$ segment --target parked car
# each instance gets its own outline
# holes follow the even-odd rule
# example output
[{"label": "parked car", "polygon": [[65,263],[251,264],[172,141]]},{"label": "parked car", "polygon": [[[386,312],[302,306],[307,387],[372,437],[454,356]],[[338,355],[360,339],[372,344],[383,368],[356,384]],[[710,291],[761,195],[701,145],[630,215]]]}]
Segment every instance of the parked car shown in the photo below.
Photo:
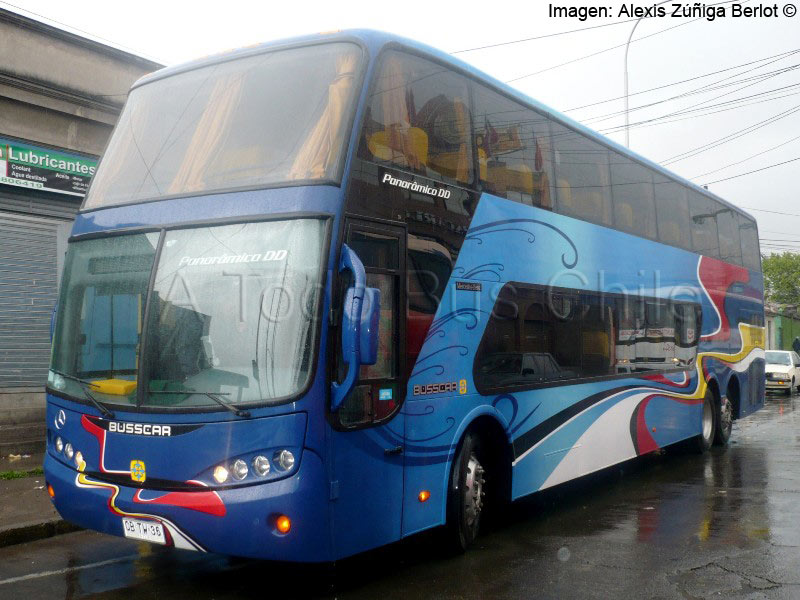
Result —
[{"label": "parked car", "polygon": [[768,351],[765,353],[766,365],[765,369],[766,377],[766,386],[768,390],[781,390],[791,393],[792,389],[796,389],[800,392],[800,355],[793,351]]}]

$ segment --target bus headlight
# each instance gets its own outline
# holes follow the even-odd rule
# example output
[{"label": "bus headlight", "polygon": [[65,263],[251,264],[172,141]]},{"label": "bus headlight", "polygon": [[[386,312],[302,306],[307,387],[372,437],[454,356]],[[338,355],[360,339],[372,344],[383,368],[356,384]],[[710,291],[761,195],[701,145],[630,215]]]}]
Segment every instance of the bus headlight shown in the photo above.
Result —
[{"label": "bus headlight", "polygon": [[213,476],[217,483],[222,484],[226,482],[229,476],[229,472],[224,466],[220,465],[214,469]]},{"label": "bus headlight", "polygon": [[241,459],[237,459],[233,464],[231,469],[233,478],[237,480],[242,480],[247,476],[248,472],[248,467],[246,462]]},{"label": "bus headlight", "polygon": [[57,452],[60,453],[63,451],[64,447],[64,443],[61,437],[57,436],[55,439],[54,445]]},{"label": "bus headlight", "polygon": [[267,457],[260,455],[254,458],[253,463],[253,467],[256,474],[263,477],[269,473],[271,468],[269,460]]},{"label": "bus headlight", "polygon": [[295,460],[294,456],[291,451],[287,450],[282,450],[275,453],[274,460],[277,464],[281,470],[288,471],[294,466]]},{"label": "bus headlight", "polygon": [[64,453],[67,459],[72,460],[72,459],[74,455],[74,451],[73,447],[71,443],[67,442],[64,447]]}]

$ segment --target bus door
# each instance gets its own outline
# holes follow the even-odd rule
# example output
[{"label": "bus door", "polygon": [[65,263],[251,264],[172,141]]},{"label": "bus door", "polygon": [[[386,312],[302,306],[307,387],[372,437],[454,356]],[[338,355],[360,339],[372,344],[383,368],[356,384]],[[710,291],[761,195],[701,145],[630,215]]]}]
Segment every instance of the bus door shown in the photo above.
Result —
[{"label": "bus door", "polygon": [[[338,411],[332,414],[332,495],[334,510],[334,543],[340,553],[353,553],[399,539],[401,533],[403,490],[403,460],[404,418],[400,410],[404,399],[407,377],[405,373],[406,303],[406,228],[369,221],[348,220],[345,226],[345,243],[360,257],[365,269],[367,286],[380,289],[381,300],[378,358],[375,364],[361,367],[357,383]],[[347,369],[341,358],[341,329],[332,342],[336,345],[336,376],[341,382]],[[339,299],[352,281],[347,272],[339,276]],[[337,322],[341,322],[341,301]]]}]

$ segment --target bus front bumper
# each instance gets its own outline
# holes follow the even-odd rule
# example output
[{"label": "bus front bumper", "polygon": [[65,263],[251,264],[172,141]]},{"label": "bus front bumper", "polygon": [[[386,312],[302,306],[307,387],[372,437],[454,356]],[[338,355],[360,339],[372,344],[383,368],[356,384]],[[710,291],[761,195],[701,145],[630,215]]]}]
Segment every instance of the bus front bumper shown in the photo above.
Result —
[{"label": "bus front bumper", "polygon": [[[299,471],[285,479],[235,488],[179,493],[135,488],[108,483],[88,477],[46,453],[44,465],[46,483],[52,486],[54,506],[64,519],[85,528],[127,537],[123,520],[162,524],[166,545],[179,548],[272,560],[304,562],[323,562],[332,560],[327,525],[328,509],[322,462],[314,452],[304,450]],[[277,525],[278,516],[287,516],[291,522],[289,531],[282,534]]]}]

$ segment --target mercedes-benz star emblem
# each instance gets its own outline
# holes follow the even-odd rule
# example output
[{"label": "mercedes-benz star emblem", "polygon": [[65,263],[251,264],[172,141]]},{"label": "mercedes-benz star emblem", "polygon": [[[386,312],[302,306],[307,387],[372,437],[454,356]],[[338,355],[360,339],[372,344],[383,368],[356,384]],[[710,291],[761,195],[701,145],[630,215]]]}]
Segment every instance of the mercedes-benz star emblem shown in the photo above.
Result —
[{"label": "mercedes-benz star emblem", "polygon": [[60,430],[64,426],[66,421],[66,417],[65,413],[63,409],[60,409],[54,420],[55,427]]}]

